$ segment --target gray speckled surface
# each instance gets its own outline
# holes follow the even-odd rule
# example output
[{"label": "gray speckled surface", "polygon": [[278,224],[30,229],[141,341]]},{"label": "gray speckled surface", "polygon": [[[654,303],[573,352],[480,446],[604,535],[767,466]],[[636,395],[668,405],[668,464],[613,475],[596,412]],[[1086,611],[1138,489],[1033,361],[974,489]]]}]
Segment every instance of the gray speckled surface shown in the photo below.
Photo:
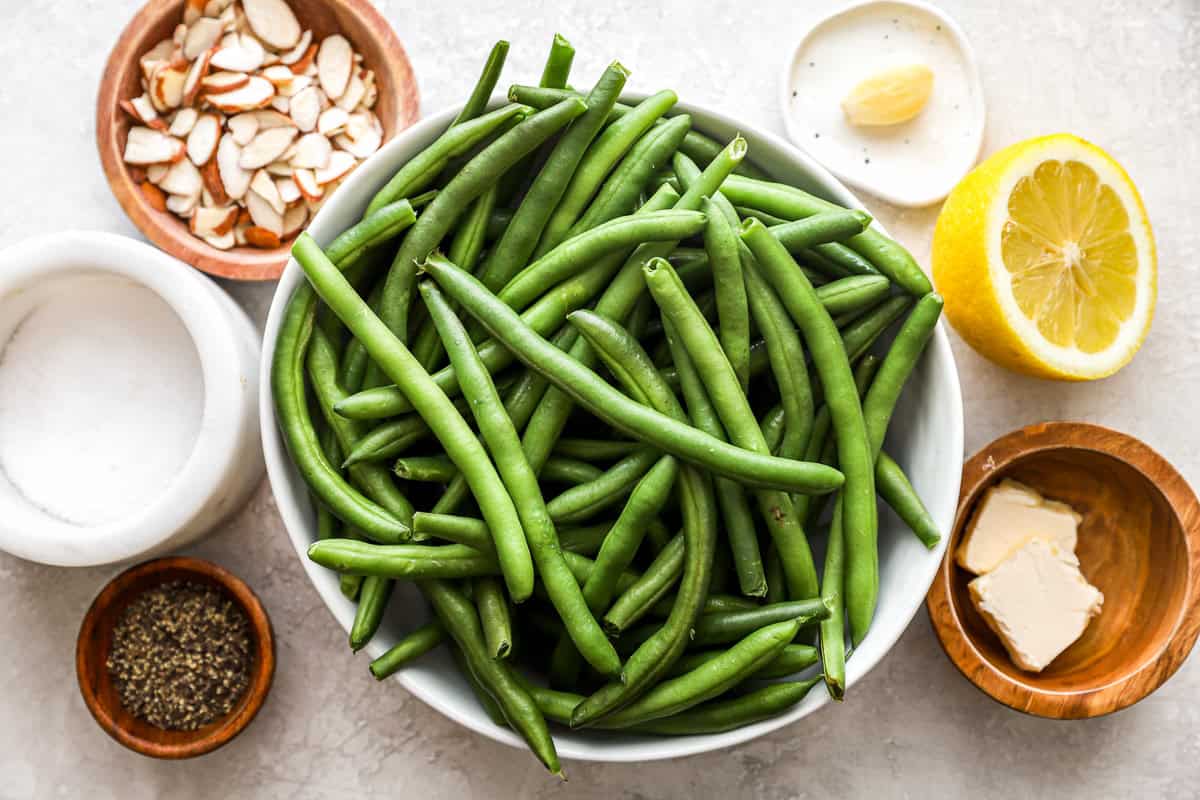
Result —
[{"label": "gray speckled surface", "polygon": [[[847,703],[732,751],[642,766],[567,764],[571,783],[561,788],[526,756],[455,726],[395,685],[376,685],[300,571],[265,485],[240,515],[194,551],[235,569],[258,591],[272,614],[279,641],[279,666],[272,694],[260,716],[241,738],[215,754],[187,763],[159,763],[131,754],[106,737],[91,720],[75,687],[72,658],[77,625],[89,602],[115,568],[59,570],[0,556],[0,798],[391,797],[455,798],[464,796],[727,797],[1193,797],[1200,777],[1200,667],[1194,658],[1158,693],[1124,713],[1084,723],[1053,723],[1010,712],[986,699],[957,674],[938,648],[924,613]],[[1138,358],[1116,377],[1098,384],[1063,386],[1008,375],[955,342],[964,391],[969,452],[1020,424],[1054,418],[1092,420],[1131,432],[1160,450],[1193,480],[1200,476],[1194,406],[1199,389],[1195,295],[1200,288],[1197,163],[1200,152],[1200,7],[1192,0],[1007,0],[1002,4],[960,0],[946,3],[977,47],[989,105],[987,152],[1026,136],[1065,129],[1095,140],[1115,154],[1138,182],[1156,229],[1160,258],[1160,304],[1152,334]],[[670,85],[688,98],[781,133],[776,96],[780,68],[814,3],[614,2],[382,2],[414,62],[426,111],[451,103],[466,92],[491,41],[504,36],[514,42],[509,76],[535,77],[552,31],[561,30],[578,45],[580,75],[592,74],[615,57],[634,70],[630,85],[651,90]],[[139,0],[29,0],[0,3],[2,166],[7,200],[0,208],[0,236],[5,244],[68,226],[137,234],[110,195],[95,156],[91,113],[98,76],[108,49]],[[865,199],[881,220],[924,261],[936,209],[902,212]],[[227,286],[261,323],[270,299],[271,286]]]}]

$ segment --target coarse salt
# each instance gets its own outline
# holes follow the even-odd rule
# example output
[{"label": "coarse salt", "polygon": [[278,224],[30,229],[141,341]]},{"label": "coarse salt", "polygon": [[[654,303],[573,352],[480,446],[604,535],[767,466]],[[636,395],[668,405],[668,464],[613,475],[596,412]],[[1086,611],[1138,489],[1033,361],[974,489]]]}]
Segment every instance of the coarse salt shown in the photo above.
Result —
[{"label": "coarse salt", "polygon": [[19,324],[0,354],[0,468],[10,483],[28,502],[67,522],[90,528],[130,517],[155,502],[178,476],[194,447],[203,415],[204,387],[198,353],[182,321],[155,292],[123,278],[106,276],[73,279],[54,289]]}]

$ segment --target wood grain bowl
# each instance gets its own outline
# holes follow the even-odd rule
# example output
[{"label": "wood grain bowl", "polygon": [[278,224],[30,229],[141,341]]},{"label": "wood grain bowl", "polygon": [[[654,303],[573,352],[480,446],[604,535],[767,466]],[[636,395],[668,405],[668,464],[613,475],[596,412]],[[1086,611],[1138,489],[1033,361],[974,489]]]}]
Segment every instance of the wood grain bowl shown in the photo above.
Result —
[{"label": "wood grain bowl", "polygon": [[[122,33],[108,59],[98,93],[96,117],[97,144],[104,172],[114,195],[131,220],[152,243],[173,256],[213,276],[238,280],[272,280],[278,278],[288,260],[289,241],[273,251],[240,246],[224,252],[191,235],[185,222],[169,212],[155,209],[147,200],[121,157],[132,121],[118,106],[119,100],[140,95],[138,58],[170,33],[181,20],[185,0],[150,0],[132,19]],[[395,32],[369,0],[288,0],[303,27],[313,30],[315,39],[340,31],[364,59],[364,64],[375,71],[379,95],[375,110],[384,130],[384,143],[418,119],[419,97],[412,67]]]},{"label": "wood grain bowl", "polygon": [[[274,638],[269,619],[259,600],[245,583],[221,567],[200,559],[185,557],[169,557],[149,561],[130,568],[109,582],[92,603],[81,626],[76,649],[77,679],[86,705],[100,726],[114,739],[135,752],[160,759],[183,759],[208,753],[229,742],[249,724],[263,704],[271,686],[275,664]],[[114,627],[126,607],[139,594],[162,583],[181,580],[214,586],[236,602],[246,615],[254,648],[248,686],[239,702],[224,716],[194,731],[172,731],[161,729],[133,716],[122,707],[107,668]]]},{"label": "wood grain bowl", "polygon": [[[927,608],[941,644],[958,669],[981,690],[1003,704],[1034,715],[1062,719],[1094,717],[1122,709],[1150,694],[1169,678],[1185,660],[1200,633],[1200,503],[1182,476],[1158,453],[1129,435],[1091,424],[1056,422],[1025,427],[993,442],[965,463],[957,516],[945,558],[927,598]],[[976,506],[986,489],[1006,477],[1025,483],[1051,499],[1067,502],[1083,515],[1076,551],[1085,577],[1104,594],[1103,610],[1081,637],[1039,674],[1017,668],[970,600],[967,585],[973,577],[952,559]]]}]

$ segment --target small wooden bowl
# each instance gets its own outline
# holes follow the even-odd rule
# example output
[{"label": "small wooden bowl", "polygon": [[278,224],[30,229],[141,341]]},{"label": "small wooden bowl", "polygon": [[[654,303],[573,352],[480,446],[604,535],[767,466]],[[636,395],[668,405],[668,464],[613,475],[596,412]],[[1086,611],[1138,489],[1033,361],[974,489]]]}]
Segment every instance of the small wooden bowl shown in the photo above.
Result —
[{"label": "small wooden bowl", "polygon": [[[211,752],[231,740],[247,726],[263,704],[272,683],[275,661],[273,634],[269,619],[257,597],[244,582],[217,565],[200,559],[185,557],[167,557],[146,562],[130,568],[113,579],[94,600],[83,621],[77,641],[76,662],[78,683],[86,705],[100,726],[118,742],[143,755],[166,759],[183,759]],[[122,612],[137,595],[159,584],[174,580],[182,580],[213,585],[238,603],[246,615],[255,649],[248,687],[239,702],[224,716],[194,731],[170,731],[161,729],[131,715],[121,705],[107,668],[113,629]]]},{"label": "small wooden bowl", "polygon": [[[181,21],[185,0],[150,0],[132,19],[122,33],[108,59],[97,96],[96,137],[102,165],[112,191],[132,221],[150,241],[169,254],[214,276],[239,280],[273,280],[279,276],[288,259],[290,241],[273,251],[241,246],[224,252],[191,235],[185,222],[169,212],[157,210],[149,204],[122,158],[132,120],[118,106],[118,102],[141,94],[139,58],[160,40],[167,38]],[[411,64],[393,29],[369,0],[288,0],[303,28],[313,30],[315,41],[338,31],[343,34],[363,57],[365,66],[375,71],[379,94],[375,110],[384,130],[384,143],[413,123],[418,118],[419,96]]]},{"label": "small wooden bowl", "polygon": [[[946,556],[927,598],[928,613],[946,654],[972,683],[996,700],[1021,712],[1058,719],[1081,719],[1107,714],[1135,703],[1162,685],[1186,659],[1200,632],[1200,505],[1186,481],[1164,458],[1139,440],[1107,428],[1083,423],[1055,422],[1029,426],[993,441],[964,465],[958,512]],[[956,564],[953,557],[980,497],[987,488],[1005,477],[1025,483],[1051,499],[1067,502],[1084,516],[1078,532],[1077,554],[1084,576],[1104,594],[1103,608],[1081,637],[1040,673],[1023,672],[1010,659],[1000,641],[983,620],[969,597],[967,583],[974,577]]]}]

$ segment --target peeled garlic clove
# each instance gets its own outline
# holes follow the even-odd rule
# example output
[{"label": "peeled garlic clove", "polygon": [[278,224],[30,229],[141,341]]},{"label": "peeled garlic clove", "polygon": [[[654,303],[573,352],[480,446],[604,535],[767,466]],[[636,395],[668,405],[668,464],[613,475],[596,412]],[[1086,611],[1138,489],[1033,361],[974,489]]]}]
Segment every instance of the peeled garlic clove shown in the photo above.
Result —
[{"label": "peeled garlic clove", "polygon": [[916,117],[927,104],[932,92],[934,77],[933,72],[926,65],[908,65],[885,70],[859,83],[842,102],[842,109],[849,123],[858,126],[887,126],[906,122]]}]

